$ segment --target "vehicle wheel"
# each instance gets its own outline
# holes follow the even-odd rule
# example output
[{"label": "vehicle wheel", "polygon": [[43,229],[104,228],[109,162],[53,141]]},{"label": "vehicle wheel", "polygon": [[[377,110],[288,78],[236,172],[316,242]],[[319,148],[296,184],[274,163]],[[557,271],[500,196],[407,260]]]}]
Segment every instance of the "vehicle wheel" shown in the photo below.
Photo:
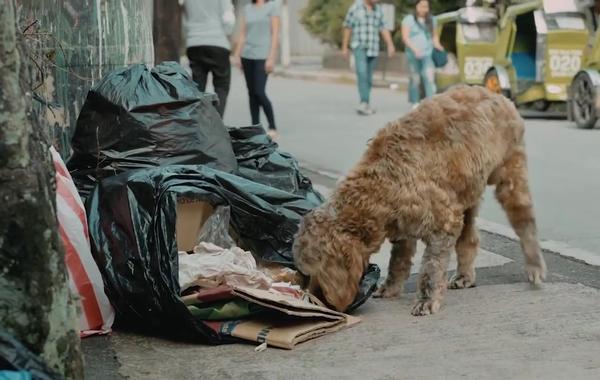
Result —
[{"label": "vehicle wheel", "polygon": [[510,98],[510,92],[507,90],[503,90],[500,84],[500,80],[497,72],[494,68],[485,74],[484,81],[484,86],[489,90],[495,93],[503,95],[508,98]]},{"label": "vehicle wheel", "polygon": [[547,111],[551,104],[551,103],[545,100],[540,100],[536,101],[531,104],[531,108],[535,110],[535,111],[539,111],[542,112]]},{"label": "vehicle wheel", "polygon": [[576,76],[572,84],[571,95],[572,93],[571,105],[573,114],[573,118],[576,124],[579,128],[588,129],[594,128],[598,117],[596,110],[596,91],[592,81],[588,74],[583,73]]}]

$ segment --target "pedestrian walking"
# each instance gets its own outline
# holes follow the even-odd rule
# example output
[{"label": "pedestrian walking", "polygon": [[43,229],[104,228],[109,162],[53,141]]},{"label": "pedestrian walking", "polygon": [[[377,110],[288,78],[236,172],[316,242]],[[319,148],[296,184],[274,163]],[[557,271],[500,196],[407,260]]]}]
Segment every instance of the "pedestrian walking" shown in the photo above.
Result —
[{"label": "pedestrian walking", "polygon": [[235,15],[232,0],[184,0],[184,21],[186,36],[187,53],[192,71],[193,79],[198,85],[201,91],[205,91],[207,83],[208,74],[212,74],[212,83],[219,100],[217,107],[219,114],[223,117],[230,88],[231,79],[230,42],[228,37],[233,31],[235,24]]},{"label": "pedestrian walking", "polygon": [[441,51],[444,50],[439,41],[439,37],[436,31],[436,19],[431,15],[429,0],[416,0],[413,13],[405,16],[402,22],[402,37],[406,48],[405,52],[407,59],[410,73],[409,80],[409,100],[415,108],[421,100],[421,86],[423,86],[426,99],[432,96],[437,92],[435,81],[435,66],[432,56],[435,48]]},{"label": "pedestrian walking", "polygon": [[375,112],[374,108],[370,105],[370,95],[372,86],[373,72],[377,62],[377,58],[379,54],[380,34],[386,43],[389,58],[394,55],[395,51],[394,45],[389,31],[385,29],[384,22],[384,16],[378,0],[362,0],[356,2],[349,9],[346,15],[343,25],[344,27],[342,49],[343,54],[347,59],[349,56],[349,47],[352,51],[354,56],[360,102],[357,112],[362,115],[369,115]]},{"label": "pedestrian walking", "polygon": [[243,17],[240,23],[240,35],[234,57],[236,64],[242,68],[247,85],[252,123],[255,125],[260,123],[260,109],[264,110],[268,123],[268,134],[273,140],[278,137],[273,108],[272,104],[266,93],[266,87],[268,76],[274,69],[277,49],[279,42],[280,20],[280,1],[258,0],[253,0],[252,3],[245,5],[243,12]]}]

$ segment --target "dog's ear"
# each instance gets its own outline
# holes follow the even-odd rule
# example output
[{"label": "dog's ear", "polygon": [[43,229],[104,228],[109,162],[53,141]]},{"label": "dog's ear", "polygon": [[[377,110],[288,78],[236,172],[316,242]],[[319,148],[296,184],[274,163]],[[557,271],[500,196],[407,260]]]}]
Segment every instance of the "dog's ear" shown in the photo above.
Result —
[{"label": "dog's ear", "polygon": [[344,252],[340,251],[333,255],[328,256],[322,268],[318,274],[318,280],[323,296],[328,304],[339,311],[345,311],[353,302],[358,292],[359,283],[364,271],[364,261],[362,255],[355,251],[354,247],[346,246],[345,248],[351,250]]},{"label": "dog's ear", "polygon": [[331,217],[329,212],[322,207],[311,211],[304,216],[299,228],[292,247],[292,252],[296,266],[304,275],[311,275],[317,271],[322,265],[322,256],[321,252],[323,243],[322,241],[330,229]]}]

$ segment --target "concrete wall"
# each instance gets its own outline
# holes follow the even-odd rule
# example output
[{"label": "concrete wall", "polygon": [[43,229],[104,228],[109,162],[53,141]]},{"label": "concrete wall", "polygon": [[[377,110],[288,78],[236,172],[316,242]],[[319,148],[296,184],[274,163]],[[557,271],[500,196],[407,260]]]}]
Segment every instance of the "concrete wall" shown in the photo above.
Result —
[{"label": "concrete wall", "polygon": [[152,34],[153,0],[17,0],[18,10],[18,21],[21,31],[30,26],[26,33],[27,47],[39,68],[33,75],[35,83],[32,85],[40,102],[35,103],[41,124],[47,127],[49,137],[65,159],[70,155],[70,142],[80,110],[87,96],[88,90],[109,71],[135,63],[145,63],[152,64],[154,60]]}]

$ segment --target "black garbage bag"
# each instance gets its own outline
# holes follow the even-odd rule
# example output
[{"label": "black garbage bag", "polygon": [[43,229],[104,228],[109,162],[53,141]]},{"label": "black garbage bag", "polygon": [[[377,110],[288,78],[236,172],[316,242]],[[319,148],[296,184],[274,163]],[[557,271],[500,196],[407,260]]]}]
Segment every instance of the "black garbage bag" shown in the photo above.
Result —
[{"label": "black garbage bag", "polygon": [[205,164],[224,171],[234,171],[237,165],[227,130],[213,104],[215,96],[201,92],[180,65],[174,62],[165,62],[151,69],[141,63],[110,72],[90,90],[78,118],[72,141],[73,154],[67,162],[67,166],[81,194],[85,197],[99,180],[128,170],[176,164]]},{"label": "black garbage bag", "polygon": [[[321,203],[231,174],[200,165],[176,165],[165,167],[132,171],[103,180],[88,197],[87,206],[92,252],[103,276],[106,292],[116,310],[118,323],[143,326],[155,332],[161,331],[175,337],[193,339],[214,343],[222,343],[222,338],[211,329],[194,319],[179,298],[177,242],[175,234],[177,197],[207,201],[214,206],[230,206],[230,225],[240,245],[265,261],[279,263],[293,268],[292,243],[302,216]],[[358,306],[371,295],[380,272],[371,270],[362,281],[360,298],[354,304]]]},{"label": "black garbage bag", "polygon": [[235,128],[228,128],[233,148],[238,164],[238,174],[243,177],[275,188],[313,199],[322,203],[323,199],[321,195],[313,189],[310,179],[301,173],[297,161],[289,154],[278,150],[278,144],[272,141],[266,134],[261,125],[247,127]]},{"label": "black garbage bag", "polygon": [[6,370],[13,371],[26,371],[30,373],[33,380],[54,380],[63,379],[63,377],[50,368],[48,366],[43,359],[33,353],[11,335],[4,331],[0,330],[0,371]]}]

